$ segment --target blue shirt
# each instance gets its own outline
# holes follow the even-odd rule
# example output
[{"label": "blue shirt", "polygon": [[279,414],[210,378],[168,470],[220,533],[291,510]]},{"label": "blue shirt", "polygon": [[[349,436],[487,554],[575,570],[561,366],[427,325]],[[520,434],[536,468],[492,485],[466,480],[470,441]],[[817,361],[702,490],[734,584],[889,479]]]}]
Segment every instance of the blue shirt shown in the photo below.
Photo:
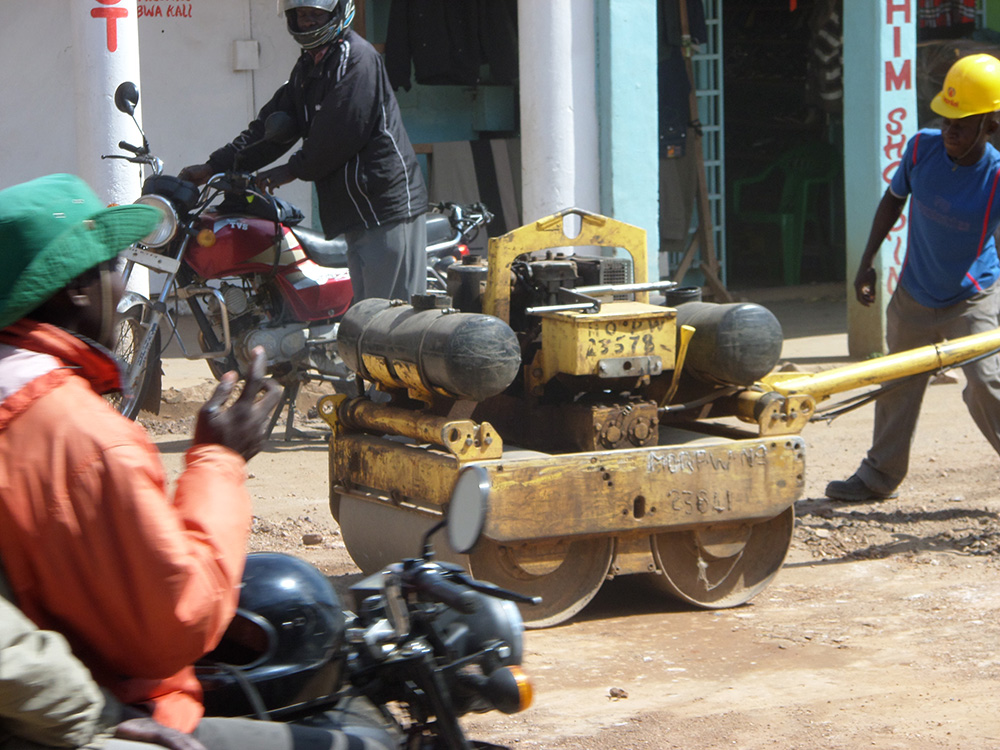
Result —
[{"label": "blue shirt", "polygon": [[926,307],[943,308],[958,303],[992,286],[1000,276],[1000,261],[997,256],[994,233],[1000,223],[1000,195],[996,195],[1000,173],[1000,153],[988,142],[982,158],[974,165],[958,166],[947,156],[940,130],[923,129],[907,143],[902,160],[890,184],[890,191],[898,198],[910,197],[909,225],[906,254],[899,283],[915,300]]}]

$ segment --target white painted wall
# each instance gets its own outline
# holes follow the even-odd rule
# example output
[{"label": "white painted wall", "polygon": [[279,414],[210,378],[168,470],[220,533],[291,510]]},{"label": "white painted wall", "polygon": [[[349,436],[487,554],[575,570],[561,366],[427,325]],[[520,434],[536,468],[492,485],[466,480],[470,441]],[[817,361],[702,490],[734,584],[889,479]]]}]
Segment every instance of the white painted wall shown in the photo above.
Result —
[{"label": "white painted wall", "polygon": [[[3,146],[0,150],[0,187],[7,187],[47,173],[77,171],[74,96],[74,53],[70,41],[72,32],[68,4],[59,0],[32,0],[32,2],[6,2],[0,15],[0,89],[3,93]],[[53,20],[61,16],[62,23]]]},{"label": "white painted wall", "polygon": [[[277,13],[275,0],[132,0],[138,11],[143,126],[154,152],[164,160],[169,174],[188,164],[203,161],[211,151],[234,137],[286,78],[299,52]],[[4,1],[0,19],[0,91],[4,92],[3,131],[4,142],[0,152],[0,189],[50,172],[65,171],[86,176],[101,166],[91,144],[78,147],[77,118],[93,97],[109,96],[114,92],[85,90],[91,79],[78,75],[75,31],[68,0]],[[235,41],[256,40],[259,44],[259,67],[255,70],[234,70]],[[278,193],[300,207],[311,222],[311,184],[293,182]],[[127,141],[138,142],[138,136],[122,114]],[[96,8],[130,4],[72,0]],[[83,18],[103,27],[104,19],[87,19]],[[71,13],[81,13],[76,4]]]}]

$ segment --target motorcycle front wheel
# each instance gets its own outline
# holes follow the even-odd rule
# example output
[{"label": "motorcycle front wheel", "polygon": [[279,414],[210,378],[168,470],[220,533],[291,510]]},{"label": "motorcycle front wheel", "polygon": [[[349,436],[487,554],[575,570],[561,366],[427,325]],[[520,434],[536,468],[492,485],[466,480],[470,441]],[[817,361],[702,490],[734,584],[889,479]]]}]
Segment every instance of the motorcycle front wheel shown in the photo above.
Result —
[{"label": "motorcycle front wheel", "polygon": [[[120,392],[109,394],[105,397],[114,408],[125,417],[134,420],[142,408],[152,406],[146,402],[154,397],[158,403],[158,394],[154,392],[158,383],[161,351],[160,333],[157,329],[152,342],[146,360],[131,384]],[[121,315],[117,324],[114,353],[121,363],[126,378],[139,351],[148,328],[142,324],[143,309],[137,305]],[[158,411],[158,404],[153,405],[153,410]]]}]

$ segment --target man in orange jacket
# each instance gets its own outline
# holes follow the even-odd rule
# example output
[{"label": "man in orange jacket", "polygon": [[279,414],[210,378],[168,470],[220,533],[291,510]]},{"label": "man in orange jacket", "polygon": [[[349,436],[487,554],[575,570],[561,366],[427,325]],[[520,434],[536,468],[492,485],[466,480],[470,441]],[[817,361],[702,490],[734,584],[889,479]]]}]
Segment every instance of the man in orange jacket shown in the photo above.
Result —
[{"label": "man in orange jacket", "polygon": [[193,730],[201,718],[200,688],[191,665],[218,642],[235,612],[251,518],[250,500],[244,486],[246,461],[262,447],[266,424],[281,395],[276,383],[264,379],[263,352],[257,352],[241,396],[226,409],[237,375],[228,372],[200,413],[184,471],[171,498],[159,454],[142,427],[118,415],[100,395],[119,386],[119,368],[107,348],[113,345],[114,311],[123,289],[114,264],[119,252],[151,231],[160,217],[155,209],[137,205],[106,208],[83,181],[69,175],[51,175],[0,191],[0,560],[18,606],[39,626],[61,632],[98,681],[126,704],[147,706],[155,720],[186,733]]}]

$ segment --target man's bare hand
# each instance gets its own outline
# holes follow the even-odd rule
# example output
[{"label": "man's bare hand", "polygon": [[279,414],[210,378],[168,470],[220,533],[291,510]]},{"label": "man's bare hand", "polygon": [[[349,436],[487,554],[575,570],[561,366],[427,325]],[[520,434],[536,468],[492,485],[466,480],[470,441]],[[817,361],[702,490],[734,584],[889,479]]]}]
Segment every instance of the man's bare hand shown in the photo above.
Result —
[{"label": "man's bare hand", "polygon": [[225,373],[215,391],[199,412],[192,444],[221,444],[235,451],[248,460],[262,448],[268,422],[281,397],[281,387],[271,379],[265,377],[266,361],[263,348],[258,347],[253,350],[251,366],[242,393],[230,407],[224,407],[239,377],[232,371]]},{"label": "man's bare hand", "polygon": [[162,746],[171,750],[206,750],[203,744],[193,737],[174,729],[163,726],[150,717],[128,719],[115,726],[114,738],[154,744]]},{"label": "man's bare hand", "polygon": [[257,185],[260,190],[273,194],[275,189],[295,179],[286,163],[286,165],[276,167],[258,173],[256,180]]},{"label": "man's bare hand", "polygon": [[855,291],[858,302],[865,306],[870,306],[875,300],[876,273],[874,268],[870,267],[859,270],[854,282]]},{"label": "man's bare hand", "polygon": [[179,179],[188,181],[200,186],[206,182],[213,174],[213,169],[208,163],[188,166],[182,169],[178,175]]}]

